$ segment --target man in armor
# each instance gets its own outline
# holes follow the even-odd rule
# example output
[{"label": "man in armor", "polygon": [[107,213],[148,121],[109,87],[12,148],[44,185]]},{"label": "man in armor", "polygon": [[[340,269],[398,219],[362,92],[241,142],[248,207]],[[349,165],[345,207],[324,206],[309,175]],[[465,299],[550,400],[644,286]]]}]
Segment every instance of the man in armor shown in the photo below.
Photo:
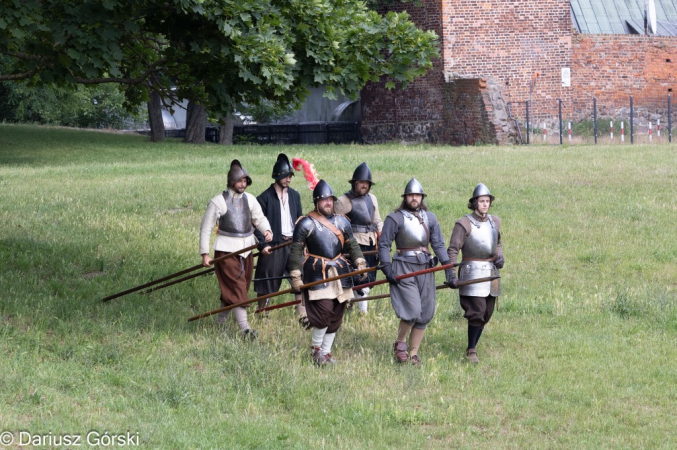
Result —
[{"label": "man in armor", "polygon": [[[378,207],[376,196],[369,191],[375,184],[372,180],[372,173],[365,161],[356,168],[350,181],[352,189],[338,198],[335,207],[336,213],[344,215],[350,220],[354,237],[363,252],[376,250],[376,245],[383,226]],[[376,255],[365,256],[368,267],[374,267],[379,263]],[[359,312],[366,314],[368,302],[364,301],[357,301]],[[370,288],[365,288],[355,293],[357,297],[364,297],[368,295]],[[369,272],[368,282],[374,281],[376,277],[376,272]]]},{"label": "man in armor", "polygon": [[[406,186],[400,207],[386,217],[378,245],[379,255],[383,272],[390,284],[391,305],[400,321],[397,339],[393,346],[396,362],[403,363],[409,361],[415,365],[419,365],[421,361],[418,353],[427,325],[433,318],[436,306],[435,273],[430,273],[408,278],[397,280],[397,276],[423,270],[437,265],[437,259],[446,261],[447,256],[440,226],[435,214],[429,211],[423,200],[426,196],[421,184],[413,177]],[[393,240],[397,247],[391,263],[390,251]],[[428,246],[431,246],[437,258],[431,256]],[[447,268],[447,278],[453,275],[453,270]]]},{"label": "man in armor", "polygon": [[[295,228],[287,268],[290,274],[292,287],[297,292],[301,292],[301,285],[352,272],[353,268],[343,255],[344,252],[349,254],[352,261],[358,270],[366,268],[366,263],[357,241],[354,239],[349,221],[345,217],[334,214],[334,204],[336,198],[332,189],[327,182],[321,179],[312,192],[315,209],[298,221]],[[302,291],[309,321],[312,327],[312,356],[315,363],[320,366],[334,362],[331,351],[335,336],[341,325],[346,307],[346,301],[353,298],[352,277],[347,277],[340,280],[316,285]],[[304,248],[308,250],[304,260]]]},{"label": "man in armor", "polygon": [[[228,189],[211,199],[202,220],[199,247],[203,265],[207,267],[212,263],[209,253],[210,238],[215,225],[219,224],[214,242],[214,259],[253,245],[257,242],[254,233],[255,228],[261,232],[265,241],[270,242],[273,236],[269,222],[262,212],[260,204],[253,195],[244,191],[253,182],[238,160],[232,160],[228,175]],[[247,301],[253,270],[253,257],[251,252],[245,252],[240,255],[217,262],[214,266],[221,292],[220,300],[223,307]],[[251,339],[256,338],[256,331],[249,328],[246,307],[233,308],[236,321],[244,337]],[[218,315],[217,322],[223,324],[227,317],[229,311]]]},{"label": "man in armor", "polygon": [[[260,254],[256,265],[254,289],[259,297],[279,291],[288,260],[290,250],[290,246],[271,252],[271,247],[291,241],[296,221],[303,215],[300,194],[295,190],[289,187],[294,170],[286,154],[279,154],[273,168],[272,177],[275,181],[272,185],[257,197],[259,203],[264,214],[270,223],[273,235],[272,241],[264,243],[264,238],[260,231],[255,230],[255,234],[260,243]],[[299,316],[299,323],[305,327],[310,327],[303,304],[299,302],[297,309]],[[268,305],[268,299],[258,301],[259,309]],[[301,300],[301,294],[296,294],[296,300]]]},{"label": "man in armor", "polygon": [[[456,221],[447,251],[450,261],[456,262],[460,250],[462,254],[462,260],[458,270],[461,281],[499,275],[499,271],[504,265],[500,228],[501,222],[499,217],[487,213],[495,198],[484,184],[480,183],[475,188],[467,206],[473,212]],[[473,363],[479,362],[476,347],[485,326],[491,318],[497,298],[500,294],[500,279],[459,287],[460,304],[465,312],[464,316],[468,321],[468,346],[466,352],[467,359]],[[456,287],[456,280],[452,280],[451,286]]]}]

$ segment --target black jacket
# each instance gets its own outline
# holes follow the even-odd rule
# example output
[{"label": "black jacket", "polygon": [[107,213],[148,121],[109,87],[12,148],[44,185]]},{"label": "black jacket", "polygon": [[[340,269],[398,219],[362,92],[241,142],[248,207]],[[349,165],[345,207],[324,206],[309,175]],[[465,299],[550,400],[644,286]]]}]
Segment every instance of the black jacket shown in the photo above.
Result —
[{"label": "black jacket", "polygon": [[[255,234],[260,243],[259,248],[261,249],[267,246],[274,246],[282,243],[281,222],[281,212],[279,199],[275,190],[274,183],[271,186],[258,196],[257,199],[261,206],[264,214],[267,218],[271,227],[274,239],[270,242],[265,242],[262,233],[256,229]],[[292,188],[288,188],[288,198],[292,223],[296,223],[299,217],[303,216],[301,203],[300,194]]]}]

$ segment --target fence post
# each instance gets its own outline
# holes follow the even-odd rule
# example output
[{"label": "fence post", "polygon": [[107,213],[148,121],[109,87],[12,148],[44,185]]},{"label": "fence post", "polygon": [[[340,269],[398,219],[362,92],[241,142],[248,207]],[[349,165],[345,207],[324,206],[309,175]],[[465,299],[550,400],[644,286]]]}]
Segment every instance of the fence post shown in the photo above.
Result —
[{"label": "fence post", "polygon": [[527,146],[530,142],[530,135],[529,137],[530,131],[530,124],[529,109],[530,111],[529,105],[529,101],[525,101],[526,111],[526,130],[527,142],[526,140]]},{"label": "fence post", "polygon": [[672,132],[671,111],[671,94],[668,94],[668,133],[669,141],[671,144]]},{"label": "fence post", "polygon": [[631,94],[630,99],[630,130],[631,144],[635,143],[634,142],[634,116],[633,101],[633,97]]},{"label": "fence post", "polygon": [[594,139],[594,143],[597,144],[597,106],[596,97],[593,97],[593,127]]},{"label": "fence post", "polygon": [[564,144],[563,143],[563,132],[562,113],[562,103],[561,98],[558,99],[559,103],[559,135],[560,145]]}]

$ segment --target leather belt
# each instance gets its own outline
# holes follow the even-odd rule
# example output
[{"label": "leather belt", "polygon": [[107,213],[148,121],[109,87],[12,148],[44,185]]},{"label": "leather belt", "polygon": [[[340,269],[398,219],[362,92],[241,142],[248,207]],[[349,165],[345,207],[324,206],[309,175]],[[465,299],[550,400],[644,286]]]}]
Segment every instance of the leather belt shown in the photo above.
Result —
[{"label": "leather belt", "polygon": [[398,256],[403,256],[407,257],[410,256],[416,256],[422,253],[430,254],[427,247],[417,247],[415,248],[398,248],[397,251]]},{"label": "leather belt", "polygon": [[351,225],[353,232],[366,233],[372,232],[375,231],[375,227],[372,225],[361,225],[353,224]]}]

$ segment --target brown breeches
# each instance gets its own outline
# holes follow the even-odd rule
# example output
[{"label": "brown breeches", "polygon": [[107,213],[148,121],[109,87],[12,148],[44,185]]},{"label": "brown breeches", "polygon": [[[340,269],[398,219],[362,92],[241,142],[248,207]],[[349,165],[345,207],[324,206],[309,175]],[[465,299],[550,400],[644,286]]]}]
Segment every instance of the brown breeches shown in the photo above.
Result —
[{"label": "brown breeches", "polygon": [[465,312],[464,317],[468,320],[468,324],[476,327],[483,328],[486,323],[488,323],[493,314],[496,297],[491,296],[483,297],[466,296],[460,295],[460,303],[462,308]]},{"label": "brown breeches", "polygon": [[348,302],[341,303],[335,299],[325,299],[309,301],[304,293],[304,303],[306,307],[307,316],[312,326],[319,329],[327,328],[327,333],[334,333],[338,331],[342,323],[344,313]]},{"label": "brown breeches", "polygon": [[[249,300],[248,293],[252,279],[253,271],[253,255],[250,253],[245,259],[237,256],[215,263],[215,272],[219,283],[221,294],[221,305],[224,307]],[[215,251],[214,256],[216,258],[229,254],[228,252]]]}]

